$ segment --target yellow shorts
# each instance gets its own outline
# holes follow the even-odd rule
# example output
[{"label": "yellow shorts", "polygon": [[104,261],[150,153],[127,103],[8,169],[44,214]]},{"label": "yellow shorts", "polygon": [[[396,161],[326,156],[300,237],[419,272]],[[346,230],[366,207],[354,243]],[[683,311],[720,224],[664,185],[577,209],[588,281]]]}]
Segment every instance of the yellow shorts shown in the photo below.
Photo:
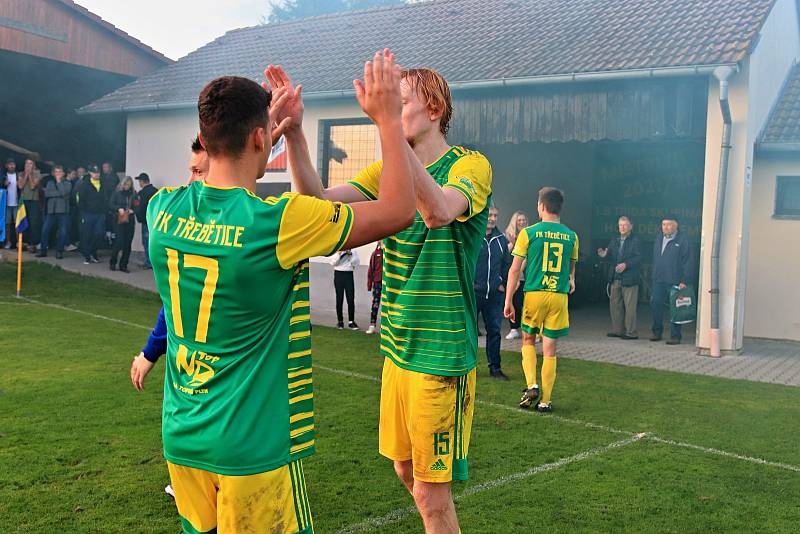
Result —
[{"label": "yellow shorts", "polygon": [[462,376],[437,376],[405,370],[399,367],[390,359],[386,358],[383,366],[381,393],[379,439],[379,454],[395,461],[412,460],[414,480],[428,482],[449,482],[453,480],[466,480],[468,476],[467,458],[474,408],[476,377],[475,368]]},{"label": "yellow shorts", "polygon": [[229,476],[167,462],[176,503],[184,533],[188,534],[209,533],[229,534],[243,532],[298,533],[307,534],[313,532],[313,525],[307,496],[302,463],[298,461],[271,471],[245,476]]},{"label": "yellow shorts", "polygon": [[566,293],[538,291],[525,292],[523,306],[521,326],[523,330],[529,334],[538,334],[553,339],[565,336],[569,333],[568,295]]}]

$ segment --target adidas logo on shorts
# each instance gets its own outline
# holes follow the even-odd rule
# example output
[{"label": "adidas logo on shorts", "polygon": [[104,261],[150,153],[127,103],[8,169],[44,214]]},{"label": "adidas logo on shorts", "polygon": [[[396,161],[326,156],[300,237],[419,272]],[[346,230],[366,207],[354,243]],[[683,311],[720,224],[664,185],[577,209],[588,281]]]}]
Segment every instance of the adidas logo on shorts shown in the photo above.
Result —
[{"label": "adidas logo on shorts", "polygon": [[440,457],[435,463],[430,466],[430,470],[435,471],[444,471],[449,470]]}]

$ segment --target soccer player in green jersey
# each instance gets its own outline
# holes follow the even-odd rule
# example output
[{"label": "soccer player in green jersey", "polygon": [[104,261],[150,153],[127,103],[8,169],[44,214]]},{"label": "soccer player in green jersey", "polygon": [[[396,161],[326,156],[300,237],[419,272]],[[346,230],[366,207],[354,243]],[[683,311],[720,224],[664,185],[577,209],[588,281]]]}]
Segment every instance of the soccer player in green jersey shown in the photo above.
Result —
[{"label": "soccer player in green jersey", "polygon": [[[477,329],[473,277],[487,222],[492,176],[490,163],[480,153],[447,143],[446,136],[453,107],[447,81],[431,69],[403,70],[401,88],[403,100],[402,118],[407,158],[415,173],[417,215],[412,225],[384,241],[383,293],[381,319],[381,351],[385,358],[381,389],[379,452],[394,462],[395,471],[412,494],[428,533],[456,533],[460,530],[451,492],[451,481],[467,479],[467,457],[474,405]],[[303,110],[299,86],[295,88],[281,68],[270,66],[266,75],[274,88],[286,89],[291,96],[283,110],[291,122],[285,133],[297,191],[320,198],[354,204],[382,197],[379,188],[392,168],[387,157],[361,171],[347,184],[325,190],[311,162],[301,127]]]},{"label": "soccer player in green jersey", "polygon": [[414,217],[413,172],[406,156],[401,124],[400,71],[388,50],[365,65],[365,82],[356,81],[358,102],[377,127],[390,169],[381,184],[381,199],[352,206],[291,193],[262,200],[254,194],[257,179],[263,175],[271,145],[270,94],[253,81],[237,77],[215,78],[201,92],[198,104],[201,141],[210,159],[206,180],[175,188],[163,188],[151,199],[147,216],[151,229],[150,254],[167,324],[167,348],[162,430],[164,451],[184,532],[309,532],[313,530],[301,460],[314,451],[314,419],[307,258],[369,243],[406,227]]},{"label": "soccer player in green jersey", "polygon": [[552,412],[551,398],[556,376],[556,358],[557,339],[567,335],[569,331],[568,297],[575,289],[575,267],[578,257],[578,237],[574,232],[560,222],[560,214],[564,199],[563,193],[556,188],[544,187],[538,193],[538,210],[541,221],[524,229],[519,235],[512,252],[514,258],[509,274],[504,313],[505,317],[513,321],[515,316],[513,295],[518,286],[522,266],[527,261],[525,269],[524,296],[521,325],[523,331],[522,362],[526,383],[519,406],[528,409],[539,399],[540,388],[537,379],[537,356],[534,342],[537,334],[543,339],[542,388],[541,400],[535,407],[538,412]]}]

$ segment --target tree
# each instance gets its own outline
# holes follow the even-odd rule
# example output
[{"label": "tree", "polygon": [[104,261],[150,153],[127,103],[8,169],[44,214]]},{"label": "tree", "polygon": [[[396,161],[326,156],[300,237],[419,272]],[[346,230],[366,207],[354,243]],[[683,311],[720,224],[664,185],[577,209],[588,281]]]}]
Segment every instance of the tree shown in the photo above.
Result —
[{"label": "tree", "polygon": [[341,12],[372,7],[404,3],[404,0],[269,0],[270,13],[265,22],[273,23],[299,19],[330,13]]}]

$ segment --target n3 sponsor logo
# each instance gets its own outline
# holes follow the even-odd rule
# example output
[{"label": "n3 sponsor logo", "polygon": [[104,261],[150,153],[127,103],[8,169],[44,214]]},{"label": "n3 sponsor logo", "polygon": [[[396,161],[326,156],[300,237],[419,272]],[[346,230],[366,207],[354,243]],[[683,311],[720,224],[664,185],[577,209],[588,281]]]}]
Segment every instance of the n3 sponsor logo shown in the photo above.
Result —
[{"label": "n3 sponsor logo", "polygon": [[192,351],[190,356],[187,347],[181,344],[178,348],[176,355],[176,367],[179,373],[185,373],[189,378],[188,386],[199,386],[207,382],[214,376],[215,372],[210,364],[219,361],[220,357],[209,355],[201,351]]},{"label": "n3 sponsor logo", "polygon": [[556,289],[559,281],[559,276],[553,275],[544,275],[542,279],[542,285],[552,290]]}]

